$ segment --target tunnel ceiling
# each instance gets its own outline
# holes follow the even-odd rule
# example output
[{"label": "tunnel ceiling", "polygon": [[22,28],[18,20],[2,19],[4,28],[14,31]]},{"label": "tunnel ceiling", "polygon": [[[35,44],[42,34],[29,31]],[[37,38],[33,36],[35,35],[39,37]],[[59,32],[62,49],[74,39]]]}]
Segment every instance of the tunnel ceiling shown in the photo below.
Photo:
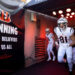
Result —
[{"label": "tunnel ceiling", "polygon": [[[22,2],[22,0],[4,0],[0,0],[0,8],[11,13],[11,14],[15,14],[17,12],[23,8],[23,6],[25,10],[27,8],[32,10],[46,14],[51,15],[50,12],[51,14],[53,10],[57,10],[56,11],[60,9],[66,10],[63,8],[68,8],[66,7],[72,8],[73,11],[75,11],[75,0],[48,0],[44,2],[38,3],[35,5],[36,4],[29,5],[34,1],[35,1],[35,0],[32,0],[31,1],[29,4],[25,5],[24,2]],[[36,1],[42,1],[40,0],[36,0]],[[24,0],[23,0],[23,1],[26,1]],[[20,6],[21,4],[21,8]],[[25,7],[26,7],[26,8],[25,8]],[[14,13],[14,12],[15,12],[15,13]]]},{"label": "tunnel ceiling", "polygon": [[3,10],[7,11],[11,14],[15,14],[17,12],[22,9],[25,4],[25,3],[20,0],[0,0],[0,8]]},{"label": "tunnel ceiling", "polygon": [[67,8],[72,8],[75,12],[75,0],[48,0],[48,1],[35,5],[29,7],[29,9],[39,12],[50,15],[50,13],[54,10],[62,9]]},{"label": "tunnel ceiling", "polygon": [[[48,0],[0,0],[0,8],[4,10],[9,12],[11,14],[15,14],[15,13],[20,11],[20,10],[24,8],[26,9],[27,8],[31,6],[37,4],[47,1]],[[25,8],[25,7],[26,7],[26,8]]]}]

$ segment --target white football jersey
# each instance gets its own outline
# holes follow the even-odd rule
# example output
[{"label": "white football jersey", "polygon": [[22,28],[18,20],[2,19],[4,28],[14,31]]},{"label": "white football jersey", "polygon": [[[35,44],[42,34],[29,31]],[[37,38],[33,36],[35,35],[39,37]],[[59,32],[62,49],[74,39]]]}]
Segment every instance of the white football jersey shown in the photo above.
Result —
[{"label": "white football jersey", "polygon": [[46,37],[50,40],[48,41],[51,42],[53,41],[53,34],[51,33],[47,34],[46,33]]},{"label": "white football jersey", "polygon": [[71,41],[70,36],[73,34],[74,30],[70,27],[68,27],[64,30],[63,30],[58,27],[57,26],[54,30],[54,31],[56,34],[58,38],[59,42],[59,44],[64,43],[68,43],[68,45]]}]

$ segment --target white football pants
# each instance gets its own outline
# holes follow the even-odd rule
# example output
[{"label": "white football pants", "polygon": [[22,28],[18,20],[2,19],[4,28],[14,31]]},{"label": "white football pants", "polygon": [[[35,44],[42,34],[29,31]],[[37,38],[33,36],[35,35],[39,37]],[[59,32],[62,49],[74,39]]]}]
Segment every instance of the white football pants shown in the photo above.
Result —
[{"label": "white football pants", "polygon": [[73,67],[72,58],[72,47],[67,45],[60,45],[58,51],[58,62],[63,62],[63,60],[65,53],[66,53],[68,65],[69,67],[69,71],[72,71],[72,65]]},{"label": "white football pants", "polygon": [[51,52],[53,56],[55,56],[53,50],[53,42],[49,42],[47,48],[48,58],[51,58],[50,54]]}]

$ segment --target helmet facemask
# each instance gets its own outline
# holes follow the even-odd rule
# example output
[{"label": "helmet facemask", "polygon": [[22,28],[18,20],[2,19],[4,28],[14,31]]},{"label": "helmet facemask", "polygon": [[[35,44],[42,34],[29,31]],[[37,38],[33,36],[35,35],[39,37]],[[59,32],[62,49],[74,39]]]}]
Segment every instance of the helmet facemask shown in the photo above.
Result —
[{"label": "helmet facemask", "polygon": [[[67,23],[59,23],[58,26],[60,29],[65,30],[67,27]],[[63,27],[61,27],[61,24],[63,24]]]},{"label": "helmet facemask", "polygon": [[66,23],[68,23],[67,19],[63,18],[59,18],[61,19],[58,19],[57,23],[59,28],[63,30],[65,30],[68,24]]}]

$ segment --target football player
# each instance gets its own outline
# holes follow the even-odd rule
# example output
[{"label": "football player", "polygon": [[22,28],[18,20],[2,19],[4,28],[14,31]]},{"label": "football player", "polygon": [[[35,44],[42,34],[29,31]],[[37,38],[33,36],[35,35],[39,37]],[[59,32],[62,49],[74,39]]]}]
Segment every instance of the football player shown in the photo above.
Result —
[{"label": "football player", "polygon": [[[59,18],[57,22],[58,25],[55,29],[54,27],[54,31],[56,35],[58,40],[59,40],[59,44],[56,42],[56,45],[59,45],[57,58],[58,58],[58,62],[66,62],[67,61],[68,62],[69,72],[71,75],[72,71],[73,64],[72,61],[72,45],[75,44],[74,40],[73,42],[72,39],[74,31],[71,27],[68,27],[68,22],[66,18],[62,17],[63,18]],[[64,55],[66,54],[67,58],[67,60],[64,59]]]},{"label": "football player", "polygon": [[52,60],[55,61],[55,56],[53,50],[54,39],[53,38],[53,34],[51,33],[49,28],[46,28],[45,33],[46,31],[46,38],[48,38],[48,42],[47,49],[48,57],[47,61],[51,60],[51,56],[50,53],[53,55],[53,59]]}]

